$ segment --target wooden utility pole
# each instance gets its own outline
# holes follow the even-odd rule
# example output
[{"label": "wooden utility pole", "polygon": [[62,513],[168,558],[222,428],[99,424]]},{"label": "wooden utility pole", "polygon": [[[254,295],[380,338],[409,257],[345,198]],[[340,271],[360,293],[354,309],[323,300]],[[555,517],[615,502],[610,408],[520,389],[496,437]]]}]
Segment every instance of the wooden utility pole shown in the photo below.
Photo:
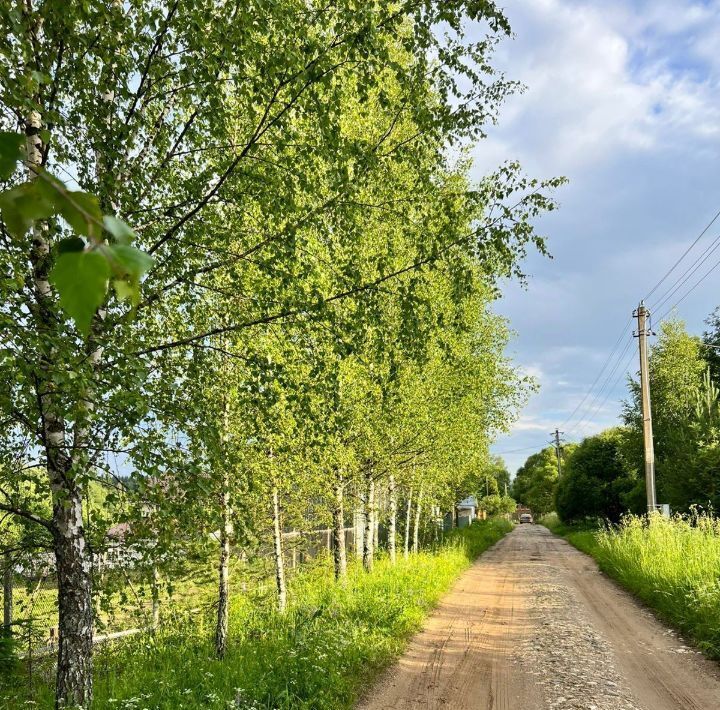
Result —
[{"label": "wooden utility pole", "polygon": [[552,442],[555,448],[557,463],[558,477],[560,477],[562,473],[562,462],[561,457],[562,453],[561,448],[561,435],[565,432],[560,432],[556,427],[555,431],[550,434],[553,438]]},{"label": "wooden utility pole", "polygon": [[641,301],[633,316],[639,320],[636,335],[639,341],[641,400],[643,427],[645,472],[648,513],[657,510],[655,483],[655,464],[650,393],[647,341],[648,335],[652,334],[648,324],[650,313]]}]

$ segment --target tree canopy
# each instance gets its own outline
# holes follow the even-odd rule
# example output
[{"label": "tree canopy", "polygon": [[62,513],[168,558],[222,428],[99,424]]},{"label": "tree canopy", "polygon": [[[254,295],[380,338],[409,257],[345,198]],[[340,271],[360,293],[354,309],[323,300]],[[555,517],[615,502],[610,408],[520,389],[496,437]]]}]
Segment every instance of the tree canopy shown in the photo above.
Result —
[{"label": "tree canopy", "polygon": [[[42,528],[53,539],[59,595],[58,705],[89,705],[92,699],[93,551],[101,549],[109,521],[123,519],[131,528],[153,578],[178,547],[209,549],[209,536],[219,543],[218,655],[222,655],[230,547],[237,541],[273,538],[280,606],[284,597],[282,528],[333,521],[342,530],[345,491],[356,492],[367,524],[366,551],[370,562],[379,515],[396,515],[399,494],[414,508],[416,540],[421,518],[478,485],[468,483],[488,462],[487,446],[512,420],[530,385],[503,355],[508,328],[489,308],[503,278],[523,276],[521,262],[529,247],[546,253],[533,219],[556,206],[550,194],[563,180],[537,181],[510,161],[478,181],[471,181],[466,149],[481,138],[516,85],[492,68],[492,47],[511,31],[503,12],[492,2],[311,3],[295,0],[220,3],[216,0],[32,1],[0,8],[2,280],[0,313],[3,440],[0,510]],[[110,489],[100,516],[87,516],[87,493],[96,484]],[[38,506],[18,494],[39,464],[45,475],[31,477]]]},{"label": "tree canopy", "polygon": [[[649,369],[656,461],[656,473],[658,502],[670,504],[673,509],[683,511],[694,505],[715,508],[720,501],[718,494],[720,453],[718,449],[718,390],[712,375],[712,361],[706,360],[707,354],[699,337],[690,335],[681,321],[674,320],[663,323],[657,340],[650,348]],[[634,432],[633,459],[637,468],[642,469],[642,430],[638,383],[631,382],[632,399],[625,407],[625,419]]]},{"label": "tree canopy", "polygon": [[561,519],[566,522],[592,518],[598,518],[618,522],[623,512],[643,512],[644,482],[640,481],[637,472],[626,460],[626,446],[627,430],[618,427],[584,439],[572,452],[567,459],[562,477],[558,480],[555,498],[555,509]]}]

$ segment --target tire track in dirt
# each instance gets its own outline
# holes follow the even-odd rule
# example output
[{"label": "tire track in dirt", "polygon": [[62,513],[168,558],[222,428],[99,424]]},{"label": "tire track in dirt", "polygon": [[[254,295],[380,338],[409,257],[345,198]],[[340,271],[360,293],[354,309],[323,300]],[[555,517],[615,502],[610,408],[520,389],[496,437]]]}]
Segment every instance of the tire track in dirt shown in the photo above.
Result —
[{"label": "tire track in dirt", "polygon": [[453,708],[464,710],[483,708],[498,710],[543,707],[531,678],[513,665],[515,646],[530,625],[526,616],[530,599],[526,586],[516,573],[516,562],[524,558],[523,541],[511,533],[491,548],[461,577],[427,621],[423,630],[413,638],[404,656],[383,676],[375,689],[357,708],[365,710],[395,710]]}]

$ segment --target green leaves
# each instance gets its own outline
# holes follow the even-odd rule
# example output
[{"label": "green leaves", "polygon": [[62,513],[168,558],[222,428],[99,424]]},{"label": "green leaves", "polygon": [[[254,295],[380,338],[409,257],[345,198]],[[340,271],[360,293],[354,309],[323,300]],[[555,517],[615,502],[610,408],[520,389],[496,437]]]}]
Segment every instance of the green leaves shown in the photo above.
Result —
[{"label": "green leaves", "polygon": [[[49,279],[58,291],[60,307],[72,318],[83,335],[87,335],[94,314],[104,301],[110,276],[115,275],[114,285],[119,301],[129,300],[134,304],[138,303],[140,279],[153,263],[151,257],[130,244],[135,235],[132,229],[120,219],[111,215],[103,215],[97,197],[86,192],[69,190],[62,182],[39,167],[34,177],[29,181],[0,193],[0,209],[4,223],[11,234],[22,239],[34,223],[58,215],[67,223],[75,235],[60,240],[57,246],[58,256]],[[0,134],[0,179],[9,179],[22,157],[23,135],[5,132]],[[109,245],[104,241],[103,230],[112,236],[114,244]]]},{"label": "green leaves", "polygon": [[[121,301],[129,300],[135,306],[139,301],[139,283],[141,278],[153,264],[153,259],[146,253],[127,244],[118,244],[108,248],[115,274],[120,278],[115,278],[114,285],[117,297]],[[115,220],[121,224],[132,233],[120,220]]]},{"label": "green leaves", "polygon": [[63,186],[56,189],[55,204],[56,210],[68,223],[76,234],[84,235],[94,240],[99,239],[103,226],[103,217],[96,197],[87,193],[66,191]]},{"label": "green leaves", "polygon": [[61,253],[57,259],[50,278],[60,295],[59,301],[62,308],[72,317],[80,331],[84,334],[88,333],[93,316],[104,300],[110,275],[110,266],[104,255],[97,251],[72,251]]},{"label": "green leaves", "polygon": [[144,273],[151,267],[153,260],[149,255],[142,251],[126,244],[121,244],[110,247],[109,251],[118,268],[119,275],[128,276],[132,281],[137,282]]},{"label": "green leaves", "polygon": [[0,194],[0,209],[4,221],[9,231],[16,236],[23,236],[34,221],[50,217],[54,211],[53,202],[33,183],[26,183]]},{"label": "green leaves", "polygon": [[[135,306],[139,301],[139,284],[142,277],[152,265],[153,259],[144,252],[127,244],[97,245],[89,250],[82,249],[84,242],[78,238],[62,240],[59,246],[59,255],[51,274],[51,281],[58,291],[61,308],[75,321],[78,331],[87,336],[94,313],[103,303],[111,275],[115,276],[113,283],[118,300],[129,301]],[[119,220],[112,218],[118,231],[124,235],[132,234],[132,230]]]},{"label": "green leaves", "polygon": [[123,221],[111,215],[105,215],[103,218],[103,224],[106,231],[112,235],[119,244],[128,244],[131,242],[135,235],[132,229]]},{"label": "green leaves", "polygon": [[24,139],[21,134],[6,132],[0,132],[0,179],[6,180],[11,176],[15,169],[18,161],[22,159],[22,147]]}]

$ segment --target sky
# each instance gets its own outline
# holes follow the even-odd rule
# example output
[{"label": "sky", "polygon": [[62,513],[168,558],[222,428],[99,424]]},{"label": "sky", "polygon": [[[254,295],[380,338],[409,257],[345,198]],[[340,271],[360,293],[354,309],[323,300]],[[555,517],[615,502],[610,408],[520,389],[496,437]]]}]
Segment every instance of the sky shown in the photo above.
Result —
[{"label": "sky", "polygon": [[[528,174],[537,177],[566,176],[570,183],[557,192],[560,209],[537,221],[538,230],[547,236],[552,259],[531,254],[523,267],[529,277],[526,289],[515,283],[506,284],[495,310],[508,318],[516,334],[507,351],[523,371],[534,376],[540,387],[508,434],[499,437],[492,450],[503,455],[512,473],[549,440],[549,433],[559,427],[569,442],[616,424],[627,392],[624,372],[637,370],[637,340],[632,339],[632,311],[698,236],[720,208],[720,1],[660,0],[509,0],[503,5],[516,35],[499,46],[494,64],[527,87],[524,93],[507,101],[498,123],[474,151],[477,178],[507,159],[518,159]],[[720,218],[646,302],[657,319],[720,259],[719,248],[681,288],[662,303],[665,293],[720,232]],[[720,302],[720,266],[674,309],[692,333],[702,334],[705,318]],[[609,364],[591,387],[609,357]]]}]

